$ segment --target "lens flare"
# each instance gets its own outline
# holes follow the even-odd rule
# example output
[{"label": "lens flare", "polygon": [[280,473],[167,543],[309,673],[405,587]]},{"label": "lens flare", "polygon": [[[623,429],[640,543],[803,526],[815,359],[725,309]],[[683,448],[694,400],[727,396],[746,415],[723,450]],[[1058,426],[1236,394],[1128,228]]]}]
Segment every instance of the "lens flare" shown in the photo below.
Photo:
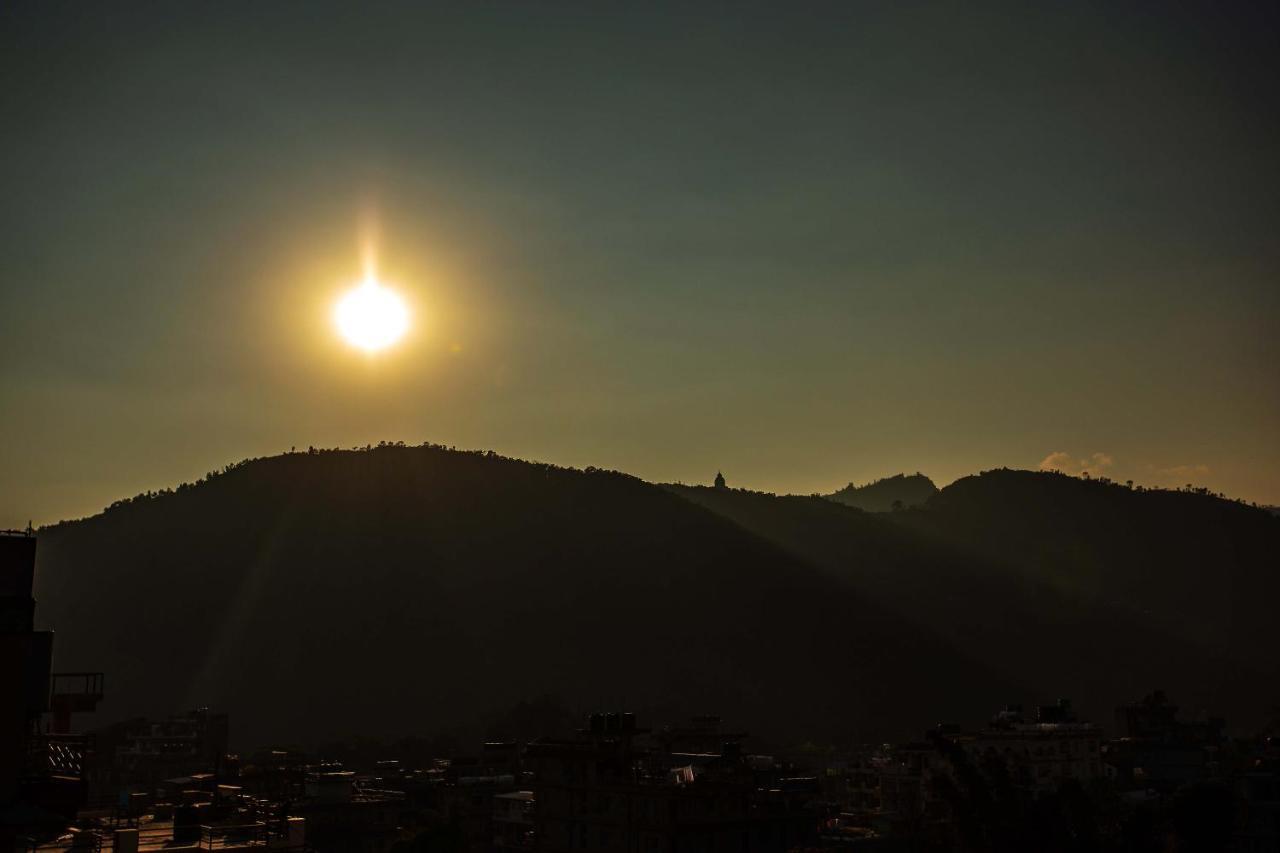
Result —
[{"label": "lens flare", "polygon": [[360,285],[348,292],[336,303],[333,316],[336,327],[344,339],[354,346],[371,353],[385,349],[401,339],[409,327],[409,312],[407,306],[398,294],[371,278],[367,278]]}]

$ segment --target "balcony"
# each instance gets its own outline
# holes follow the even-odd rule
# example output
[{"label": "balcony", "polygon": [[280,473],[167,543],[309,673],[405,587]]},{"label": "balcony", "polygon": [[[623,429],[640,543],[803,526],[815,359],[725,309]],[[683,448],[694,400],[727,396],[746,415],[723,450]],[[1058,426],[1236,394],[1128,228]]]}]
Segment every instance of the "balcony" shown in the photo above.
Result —
[{"label": "balcony", "polygon": [[65,708],[71,712],[90,712],[96,709],[97,703],[102,700],[104,675],[100,672],[82,672],[78,673],[53,673],[50,677],[50,700],[55,712],[60,708]]}]

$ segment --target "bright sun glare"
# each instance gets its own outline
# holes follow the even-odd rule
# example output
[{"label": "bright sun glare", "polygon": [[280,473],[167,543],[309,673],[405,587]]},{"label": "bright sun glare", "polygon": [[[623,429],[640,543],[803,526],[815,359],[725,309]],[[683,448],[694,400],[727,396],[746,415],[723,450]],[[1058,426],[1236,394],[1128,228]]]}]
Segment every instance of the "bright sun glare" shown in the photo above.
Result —
[{"label": "bright sun glare", "polygon": [[371,277],[341,297],[334,308],[334,320],[341,335],[351,344],[368,352],[375,352],[386,348],[397,342],[407,330],[409,323],[409,312],[403,300],[394,292]]}]

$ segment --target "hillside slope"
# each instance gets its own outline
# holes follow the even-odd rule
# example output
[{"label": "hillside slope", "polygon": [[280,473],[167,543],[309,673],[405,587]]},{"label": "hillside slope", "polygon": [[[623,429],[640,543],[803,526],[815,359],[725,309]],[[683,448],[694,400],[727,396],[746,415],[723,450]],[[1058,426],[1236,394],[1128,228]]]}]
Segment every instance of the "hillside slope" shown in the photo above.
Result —
[{"label": "hillside slope", "polygon": [[1280,595],[1280,520],[1266,511],[1201,493],[1132,489],[1114,483],[1043,472],[998,470],[960,479],[942,491],[923,508],[893,517],[903,527],[978,553],[1089,604],[1119,609],[1140,623],[1181,635],[1204,646],[1228,649],[1239,662],[1275,663],[1275,603]]},{"label": "hillside slope", "polygon": [[579,709],[626,704],[642,713],[721,712],[757,729],[792,736],[902,737],[967,706],[970,691],[996,696],[1012,687],[931,634],[913,627],[808,563],[665,490],[617,473],[566,470],[483,454],[388,446],[366,451],[293,454],[248,462],[197,485],[115,506],[101,515],[41,530],[37,574],[41,621],[57,629],[57,667],[105,670],[109,692],[100,719],[206,704],[231,711],[236,743],[437,731],[548,692]]},{"label": "hillside slope", "polygon": [[[994,472],[945,489],[920,509],[884,514],[866,513],[817,498],[783,497],[733,490],[670,488],[810,562],[902,618],[939,634],[966,656],[987,661],[1007,678],[1028,685],[1030,702],[1068,694],[1095,719],[1107,724],[1115,704],[1134,699],[1158,685],[1178,695],[1186,707],[1213,710],[1245,728],[1262,717],[1268,704],[1280,700],[1280,668],[1260,642],[1268,624],[1262,614],[1273,600],[1275,576],[1268,555],[1276,553],[1280,531],[1264,514],[1222,500],[1206,505],[1198,496],[1130,493],[1124,506],[1111,506],[1109,493],[1094,507],[1092,485],[1078,506],[1073,499],[1083,481],[1032,480],[1058,497],[1038,499],[1019,488],[1032,472]],[[1179,539],[1203,545],[1175,558],[1157,531],[1180,530]],[[1218,587],[1202,600],[1223,609],[1210,618],[1181,587]],[[1251,604],[1238,594],[1249,589],[1261,597]],[[1037,529],[1032,520],[1050,516],[1053,523]],[[1094,524],[1095,516],[1111,514],[1108,524]],[[1169,565],[1164,575],[1148,567]],[[1167,527],[1160,521],[1165,511],[1171,512]],[[1238,592],[1223,595],[1222,585]]]},{"label": "hillside slope", "polygon": [[886,512],[896,509],[913,507],[923,504],[939,491],[936,486],[927,476],[917,473],[913,475],[899,474],[859,486],[850,483],[844,488],[826,497],[833,501],[870,512]]}]

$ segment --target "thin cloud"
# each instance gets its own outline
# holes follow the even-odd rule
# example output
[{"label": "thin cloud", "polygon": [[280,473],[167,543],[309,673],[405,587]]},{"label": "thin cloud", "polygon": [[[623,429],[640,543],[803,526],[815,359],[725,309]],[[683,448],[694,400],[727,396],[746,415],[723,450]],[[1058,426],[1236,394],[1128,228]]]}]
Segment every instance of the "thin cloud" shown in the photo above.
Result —
[{"label": "thin cloud", "polygon": [[1085,472],[1100,473],[1114,466],[1114,457],[1104,452],[1096,452],[1085,458],[1078,459],[1064,451],[1056,451],[1048,454],[1039,464],[1038,469],[1044,471],[1055,471],[1077,476]]},{"label": "thin cloud", "polygon": [[1072,467],[1074,463],[1072,457],[1068,453],[1061,451],[1057,451],[1049,454],[1040,462],[1038,468],[1043,471],[1064,471]]}]

